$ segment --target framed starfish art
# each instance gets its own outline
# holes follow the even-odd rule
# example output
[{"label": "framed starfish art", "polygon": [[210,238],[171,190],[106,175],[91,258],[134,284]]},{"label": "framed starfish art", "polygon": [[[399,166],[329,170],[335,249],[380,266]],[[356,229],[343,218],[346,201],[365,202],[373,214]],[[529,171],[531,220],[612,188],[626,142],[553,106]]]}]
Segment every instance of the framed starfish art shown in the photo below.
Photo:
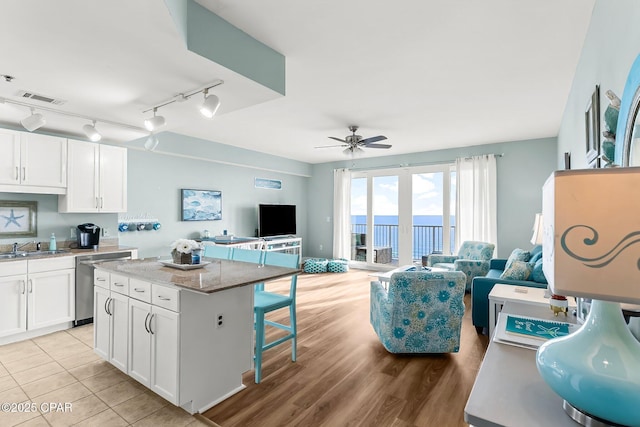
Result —
[{"label": "framed starfish art", "polygon": [[37,201],[12,201],[0,200],[0,238],[21,237],[37,237]]}]

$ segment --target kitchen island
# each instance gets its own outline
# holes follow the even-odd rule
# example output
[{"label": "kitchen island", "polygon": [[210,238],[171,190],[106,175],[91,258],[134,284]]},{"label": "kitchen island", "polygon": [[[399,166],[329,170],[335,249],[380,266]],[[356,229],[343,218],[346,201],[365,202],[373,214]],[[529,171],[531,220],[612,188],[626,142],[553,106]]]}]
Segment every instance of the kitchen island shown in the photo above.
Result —
[{"label": "kitchen island", "polygon": [[198,269],[183,270],[167,266],[155,259],[111,261],[97,264],[94,279],[95,302],[94,313],[94,349],[98,355],[172,403],[183,408],[190,413],[202,412],[243,389],[242,374],[253,368],[253,284],[297,274],[301,270],[235,261],[203,258],[209,263]]}]

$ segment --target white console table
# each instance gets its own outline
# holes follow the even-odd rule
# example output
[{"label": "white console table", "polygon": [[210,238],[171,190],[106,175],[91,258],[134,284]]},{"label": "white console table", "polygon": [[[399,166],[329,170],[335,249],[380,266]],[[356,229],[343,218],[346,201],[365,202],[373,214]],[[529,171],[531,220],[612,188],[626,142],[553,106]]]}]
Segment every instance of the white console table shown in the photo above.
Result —
[{"label": "white console table", "polygon": [[285,238],[264,238],[264,251],[275,251],[287,253],[294,254],[298,255],[300,262],[302,257],[301,244],[302,238],[296,237],[289,237]]},{"label": "white console table", "polygon": [[[475,381],[464,411],[464,420],[472,426],[479,427],[537,427],[541,426],[574,427],[578,426],[564,411],[562,407],[563,400],[544,382],[536,368],[536,351],[491,341]],[[549,308],[507,301],[503,307],[502,312],[553,320],[557,320]],[[575,323],[575,317],[570,315],[568,320]]]}]

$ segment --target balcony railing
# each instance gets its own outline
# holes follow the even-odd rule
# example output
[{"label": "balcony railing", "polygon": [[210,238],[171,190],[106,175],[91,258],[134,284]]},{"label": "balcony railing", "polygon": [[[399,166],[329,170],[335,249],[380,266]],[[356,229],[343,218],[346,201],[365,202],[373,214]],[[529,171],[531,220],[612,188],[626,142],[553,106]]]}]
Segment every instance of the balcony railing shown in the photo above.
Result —
[{"label": "balcony railing", "polygon": [[[414,260],[420,260],[422,256],[435,252],[443,252],[443,226],[419,225],[414,225],[412,230],[413,236],[413,246],[412,255]],[[373,245],[381,247],[392,247],[392,259],[398,259],[398,225],[380,224],[374,224],[374,236]],[[352,224],[352,233],[367,234],[367,224]],[[450,226],[450,253],[454,253],[455,237],[455,226]]]}]

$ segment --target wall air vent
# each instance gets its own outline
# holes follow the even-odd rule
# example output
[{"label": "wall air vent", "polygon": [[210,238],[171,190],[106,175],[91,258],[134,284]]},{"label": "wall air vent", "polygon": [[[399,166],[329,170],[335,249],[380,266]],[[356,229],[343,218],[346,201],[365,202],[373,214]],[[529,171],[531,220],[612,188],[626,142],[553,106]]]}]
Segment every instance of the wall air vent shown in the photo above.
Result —
[{"label": "wall air vent", "polygon": [[57,99],[38,94],[31,92],[24,91],[20,90],[22,91],[18,91],[16,95],[20,97],[25,99],[29,99],[42,102],[44,103],[56,105],[60,105],[64,104],[67,100]]}]

